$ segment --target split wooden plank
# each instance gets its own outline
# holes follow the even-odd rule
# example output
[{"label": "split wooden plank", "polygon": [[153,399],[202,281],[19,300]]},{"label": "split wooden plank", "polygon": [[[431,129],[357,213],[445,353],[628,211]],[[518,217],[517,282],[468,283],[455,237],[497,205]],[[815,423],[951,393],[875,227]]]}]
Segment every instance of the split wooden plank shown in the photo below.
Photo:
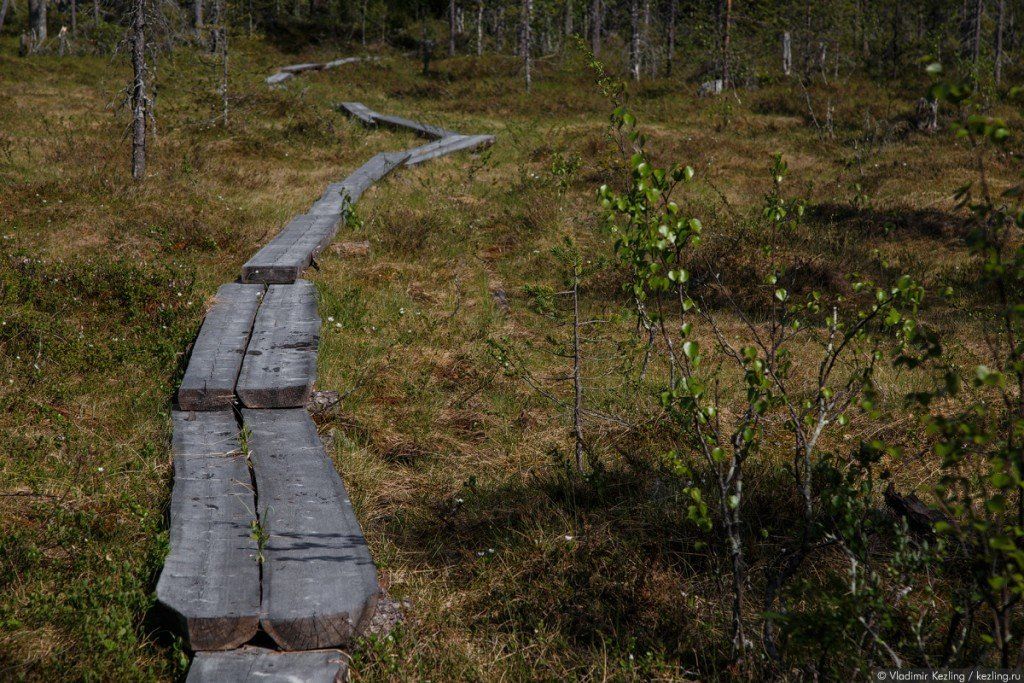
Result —
[{"label": "split wooden plank", "polygon": [[249,443],[259,498],[259,514],[270,535],[264,551],[261,615],[261,626],[284,649],[314,649],[345,644],[365,629],[373,615],[380,591],[376,571],[344,485],[331,460],[327,457],[313,421],[305,409],[281,410],[243,410],[243,420],[250,434]]},{"label": "split wooden plank", "polygon": [[321,321],[317,311],[316,287],[310,281],[298,280],[292,285],[270,285],[256,316],[250,341],[244,358],[236,387],[236,392],[242,404],[249,408],[289,408],[306,405],[317,375],[317,351]]},{"label": "split wooden plank", "polygon": [[357,201],[365,190],[388,175],[407,160],[409,156],[409,152],[386,152],[377,154],[343,181],[329,185],[319,200],[314,204],[306,215],[345,215],[349,207]]},{"label": "split wooden plank", "polygon": [[290,73],[294,74],[314,70],[320,70],[324,68],[325,64],[323,63],[300,63],[302,64],[291,65],[278,68],[278,72]]},{"label": "split wooden plank", "polygon": [[336,106],[351,116],[355,118],[365,125],[370,126],[375,125],[375,118],[378,114],[361,103],[355,102],[343,102]]},{"label": "split wooden plank", "polygon": [[232,410],[207,412],[173,412],[174,480],[170,513],[170,550],[156,588],[157,600],[174,614],[183,633],[193,650],[217,650],[235,648],[250,640],[258,630],[260,603],[260,575],[256,544],[251,535],[251,526],[255,518],[255,504],[247,458],[240,448],[239,428]]},{"label": "split wooden plank", "polygon": [[178,394],[179,407],[183,410],[217,410],[231,407],[234,397],[234,390],[254,320],[265,289],[263,285],[230,283],[221,286],[217,292],[214,304],[206,316],[193,348]]},{"label": "split wooden plank", "polygon": [[285,81],[293,77],[294,74],[286,72],[279,72],[274,74],[273,74],[265,79],[267,84],[274,85]]},{"label": "split wooden plank", "polygon": [[447,130],[441,127],[422,123],[398,116],[374,114],[373,118],[376,123],[381,124],[394,129],[407,129],[422,137],[433,140],[437,140],[458,135],[457,133]]},{"label": "split wooden plank", "polygon": [[263,648],[249,647],[228,652],[198,653],[191,664],[186,683],[244,683],[335,683],[348,679],[348,657],[338,650],[323,650],[304,652],[279,652]]},{"label": "split wooden plank", "polygon": [[470,150],[490,146],[495,141],[492,135],[457,135],[446,138],[409,150],[411,154],[405,165],[410,167],[432,159],[447,155],[459,151]]},{"label": "split wooden plank", "polygon": [[278,234],[242,266],[242,281],[248,283],[277,284],[287,284],[295,281],[311,263],[313,258],[332,240],[337,231],[341,216],[336,214],[310,215],[297,215]]}]

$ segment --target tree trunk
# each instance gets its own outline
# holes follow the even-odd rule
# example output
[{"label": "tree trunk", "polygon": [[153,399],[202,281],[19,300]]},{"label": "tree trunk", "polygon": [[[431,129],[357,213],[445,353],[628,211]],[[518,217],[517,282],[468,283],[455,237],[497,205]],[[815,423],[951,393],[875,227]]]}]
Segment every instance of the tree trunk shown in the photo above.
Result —
[{"label": "tree trunk", "polygon": [[484,13],[484,0],[478,0],[477,19],[477,23],[476,52],[478,57],[483,55],[483,35],[484,31],[483,27]]},{"label": "tree trunk", "polygon": [[592,24],[591,33],[591,48],[595,58],[600,54],[601,42],[601,0],[592,0],[591,11],[591,20]]},{"label": "tree trunk", "polygon": [[572,36],[574,29],[574,0],[565,0],[565,8],[563,32],[566,38]]},{"label": "tree trunk", "polygon": [[132,130],[132,148],[131,167],[132,177],[136,180],[144,180],[146,167],[147,121],[149,100],[147,94],[147,82],[148,76],[145,58],[146,43],[145,38],[146,16],[145,0],[135,0],[131,37],[132,64],[133,70],[133,84],[131,90],[131,101],[133,121]]},{"label": "tree trunk", "polygon": [[93,9],[94,27],[98,27],[101,21],[100,0],[93,0]]},{"label": "tree trunk", "polygon": [[667,77],[671,77],[673,71],[675,54],[676,36],[677,0],[670,0],[669,6],[667,38],[665,72]]},{"label": "tree trunk", "polygon": [[722,27],[722,44],[721,48],[722,52],[721,56],[722,64],[722,85],[723,89],[729,86],[729,53],[732,0],[723,0]]},{"label": "tree trunk", "polygon": [[9,0],[3,0],[2,5],[0,5],[0,31],[2,31],[5,19],[9,4]]},{"label": "tree trunk", "polygon": [[633,80],[640,81],[640,25],[638,0],[631,0],[630,5],[630,14],[631,36],[629,56],[630,60],[630,72]]},{"label": "tree trunk", "polygon": [[996,85],[1001,85],[1003,52],[1004,46],[1004,39],[1003,32],[1005,16],[1005,0],[998,0],[997,5],[996,38],[995,36],[995,52],[994,75]]},{"label": "tree trunk", "polygon": [[782,58],[782,70],[784,75],[788,76],[791,74],[792,66],[792,43],[790,31],[786,31],[783,33],[782,42],[783,51]]},{"label": "tree trunk", "polygon": [[200,30],[203,28],[204,21],[203,14],[203,0],[193,0],[193,9],[192,26],[196,37],[198,38]]},{"label": "tree trunk", "polygon": [[455,0],[450,0],[449,5],[449,56],[454,57],[456,53],[456,5]]},{"label": "tree trunk", "polygon": [[71,0],[70,4],[71,20],[71,32],[73,36],[77,34],[77,0]]},{"label": "tree trunk", "polygon": [[656,67],[654,51],[651,42],[651,0],[644,0],[643,13],[643,25],[641,45],[641,63],[646,65],[648,72],[652,77],[656,76],[655,67]]},{"label": "tree trunk", "polygon": [[29,0],[29,31],[34,34],[34,41],[36,45],[40,44],[47,38],[47,0]]},{"label": "tree trunk", "polygon": [[367,4],[367,0],[363,0],[361,4],[361,44],[364,48],[367,44],[366,37]]},{"label": "tree trunk", "polygon": [[532,40],[531,29],[533,5],[533,0],[524,0],[523,4],[522,21],[522,54],[524,63],[525,81],[526,91],[530,92],[532,84],[531,63],[531,44]]},{"label": "tree trunk", "polygon": [[974,12],[974,18],[972,42],[972,61],[977,72],[980,55],[981,33],[981,29],[983,9],[983,0],[977,0]]},{"label": "tree trunk", "polygon": [[223,22],[220,29],[221,37],[222,63],[222,72],[221,89],[223,126],[227,129],[229,120],[229,96],[228,92],[229,80],[229,58],[228,33]]}]

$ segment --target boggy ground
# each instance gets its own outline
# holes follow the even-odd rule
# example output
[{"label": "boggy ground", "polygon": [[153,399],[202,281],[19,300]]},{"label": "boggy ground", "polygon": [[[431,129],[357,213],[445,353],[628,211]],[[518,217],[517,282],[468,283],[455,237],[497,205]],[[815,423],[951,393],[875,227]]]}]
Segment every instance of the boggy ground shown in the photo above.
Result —
[{"label": "boggy ground", "polygon": [[[119,92],[127,79],[124,64],[101,57],[18,59],[8,39],[0,55],[0,229],[0,678],[171,679],[182,675],[188,659],[152,610],[154,586],[166,547],[170,401],[208,298],[258,246],[335,181],[377,152],[415,145],[409,134],[364,130],[332,110],[331,103],[347,99],[463,132],[495,134],[494,148],[400,171],[366,194],[338,240],[369,239],[370,258],[343,258],[329,249],[311,274],[322,295],[321,387],[342,393],[338,410],[320,418],[390,595],[408,603],[406,622],[388,638],[365,641],[355,655],[354,679],[677,679],[727,673],[728,589],[724,559],[696,547],[678,485],[661,464],[672,434],[644,427],[657,411],[658,372],[634,381],[637,349],[620,346],[633,324],[593,191],[620,178],[622,163],[606,130],[610,108],[581,57],[543,61],[531,95],[524,94],[513,60],[463,57],[437,62],[430,77],[402,57],[297,77],[274,91],[261,81],[277,65],[349,54],[346,50],[285,54],[259,40],[233,40],[230,126],[218,126],[217,64],[187,49],[160,59],[156,142],[145,183],[130,182]],[[950,195],[973,175],[970,152],[945,134],[919,134],[907,120],[925,83],[881,84],[855,80],[810,89],[783,82],[717,99],[698,100],[690,82],[656,80],[633,89],[630,100],[658,161],[690,163],[698,174],[683,200],[704,221],[710,253],[736,294],[750,290],[759,255],[730,249],[728,240],[758,222],[772,153],[781,153],[791,166],[783,192],[807,200],[806,217],[784,246],[795,290],[843,294],[854,271],[882,281],[907,271],[931,286],[956,285],[952,301],[930,300],[924,317],[948,335],[947,344],[969,360],[991,311],[971,284],[971,261]],[[621,419],[594,419],[585,426],[599,470],[585,479],[572,474],[564,313],[565,266],[557,250],[572,235],[590,266],[581,292],[586,313],[608,321],[584,349],[588,405]],[[777,493],[778,470],[749,477],[750,530],[775,529],[795,516],[794,501]],[[880,424],[855,420],[850,437],[882,434],[917,448],[908,417]],[[933,467],[912,460],[890,464],[904,488],[926,487]],[[882,392],[894,401],[908,388],[906,377],[883,374]],[[1010,175],[1009,159],[996,159],[996,181]],[[754,552],[749,561],[757,578],[765,559]],[[810,578],[829,579],[826,565],[809,569]],[[725,312],[726,329],[741,330]]]}]

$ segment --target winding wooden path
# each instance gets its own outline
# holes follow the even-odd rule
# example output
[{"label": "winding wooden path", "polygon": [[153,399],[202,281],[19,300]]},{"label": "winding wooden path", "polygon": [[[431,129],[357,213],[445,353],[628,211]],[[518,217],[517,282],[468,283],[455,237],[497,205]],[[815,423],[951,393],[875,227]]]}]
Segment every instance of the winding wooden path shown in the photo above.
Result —
[{"label": "winding wooden path", "polygon": [[[345,103],[339,107],[365,125],[407,129],[432,142],[409,150],[378,154],[344,180],[330,185],[306,213],[295,217],[242,267],[239,282],[221,285],[196,339],[173,412],[174,482],[170,514],[170,550],[157,585],[157,599],[196,655],[187,681],[336,681],[347,677],[347,656],[340,650],[363,632],[375,613],[380,590],[375,566],[343,483],[320,440],[306,407],[316,380],[320,322],[315,285],[299,278],[332,239],[361,193],[399,167],[494,143],[490,135],[467,136],[400,117],[381,115],[358,103]],[[282,68],[275,77],[356,61],[357,57],[323,64],[303,64]],[[250,646],[261,630],[278,649]]]}]

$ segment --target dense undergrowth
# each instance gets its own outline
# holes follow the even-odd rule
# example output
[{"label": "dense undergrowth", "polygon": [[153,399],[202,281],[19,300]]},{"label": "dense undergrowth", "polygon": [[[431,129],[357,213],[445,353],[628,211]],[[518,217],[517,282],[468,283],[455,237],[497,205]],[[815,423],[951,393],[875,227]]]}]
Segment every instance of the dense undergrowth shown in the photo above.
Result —
[{"label": "dense undergrowth", "polygon": [[[158,134],[148,179],[131,183],[116,96],[126,77],[121,65],[96,56],[16,58],[10,40],[0,46],[0,93],[18,104],[0,111],[0,561],[0,678],[175,679],[188,659],[151,609],[166,539],[164,513],[170,489],[168,418],[172,393],[208,297],[264,241],[334,181],[380,150],[409,147],[411,136],[361,129],[331,110],[335,101],[350,100],[462,131],[496,134],[494,149],[401,171],[366,195],[339,239],[370,239],[372,257],[347,260],[328,250],[312,274],[322,296],[321,388],[341,391],[340,409],[320,418],[390,595],[407,603],[407,620],[390,637],[366,640],[355,654],[355,679],[675,679],[732,675],[729,559],[708,530],[692,524],[693,489],[667,455],[680,447],[677,431],[663,421],[664,365],[646,364],[633,303],[620,287],[629,270],[615,257],[595,191],[604,184],[621,190],[631,170],[609,131],[609,104],[581,56],[541,63],[531,96],[521,92],[512,60],[497,57],[439,60],[428,78],[403,57],[302,76],[273,91],[261,81],[276,65],[335,53],[285,54],[258,40],[238,39],[232,47],[231,126],[215,125],[217,65],[185,49],[159,63]],[[741,314],[764,320],[762,230],[775,153],[789,164],[782,193],[803,208],[770,257],[783,265],[787,295],[855,299],[853,280],[887,283],[906,273],[931,293],[952,286],[951,297],[927,296],[918,309],[921,325],[942,331],[946,350],[965,368],[984,357],[983,333],[998,316],[968,243],[969,217],[953,200],[955,189],[974,178],[973,152],[947,135],[917,132],[910,117],[928,82],[924,77],[903,84],[851,79],[802,89],[781,81],[716,99],[696,100],[689,82],[651,81],[628,94],[655,166],[688,163],[696,173],[680,202],[686,215],[699,216],[707,237],[687,268],[726,335],[743,334]],[[801,606],[781,635],[781,665],[752,653],[753,671],[794,677],[889,661],[831,614],[857,615],[846,586],[846,559],[839,551],[823,553],[795,577],[789,597]],[[880,471],[902,491],[929,497],[938,462],[903,396],[928,380],[888,366],[877,371],[874,388],[885,414],[860,413],[824,447],[832,454],[856,453],[860,441],[883,441],[902,448],[902,457],[882,456]],[[745,477],[743,529],[750,588],[757,595],[800,513],[778,436],[769,435]],[[576,285],[588,326],[583,344],[585,476],[574,471],[571,323],[565,292]],[[1008,186],[1018,157],[1011,147],[988,160],[992,186]],[[887,556],[901,543],[896,532],[870,537],[868,555]],[[991,649],[976,639],[963,650],[966,660],[991,661]],[[911,573],[908,581],[948,591],[947,577]],[[722,393],[735,392],[736,371],[723,369]],[[871,491],[865,515],[882,511],[881,491]],[[751,603],[744,618],[760,624],[763,606]]]}]

